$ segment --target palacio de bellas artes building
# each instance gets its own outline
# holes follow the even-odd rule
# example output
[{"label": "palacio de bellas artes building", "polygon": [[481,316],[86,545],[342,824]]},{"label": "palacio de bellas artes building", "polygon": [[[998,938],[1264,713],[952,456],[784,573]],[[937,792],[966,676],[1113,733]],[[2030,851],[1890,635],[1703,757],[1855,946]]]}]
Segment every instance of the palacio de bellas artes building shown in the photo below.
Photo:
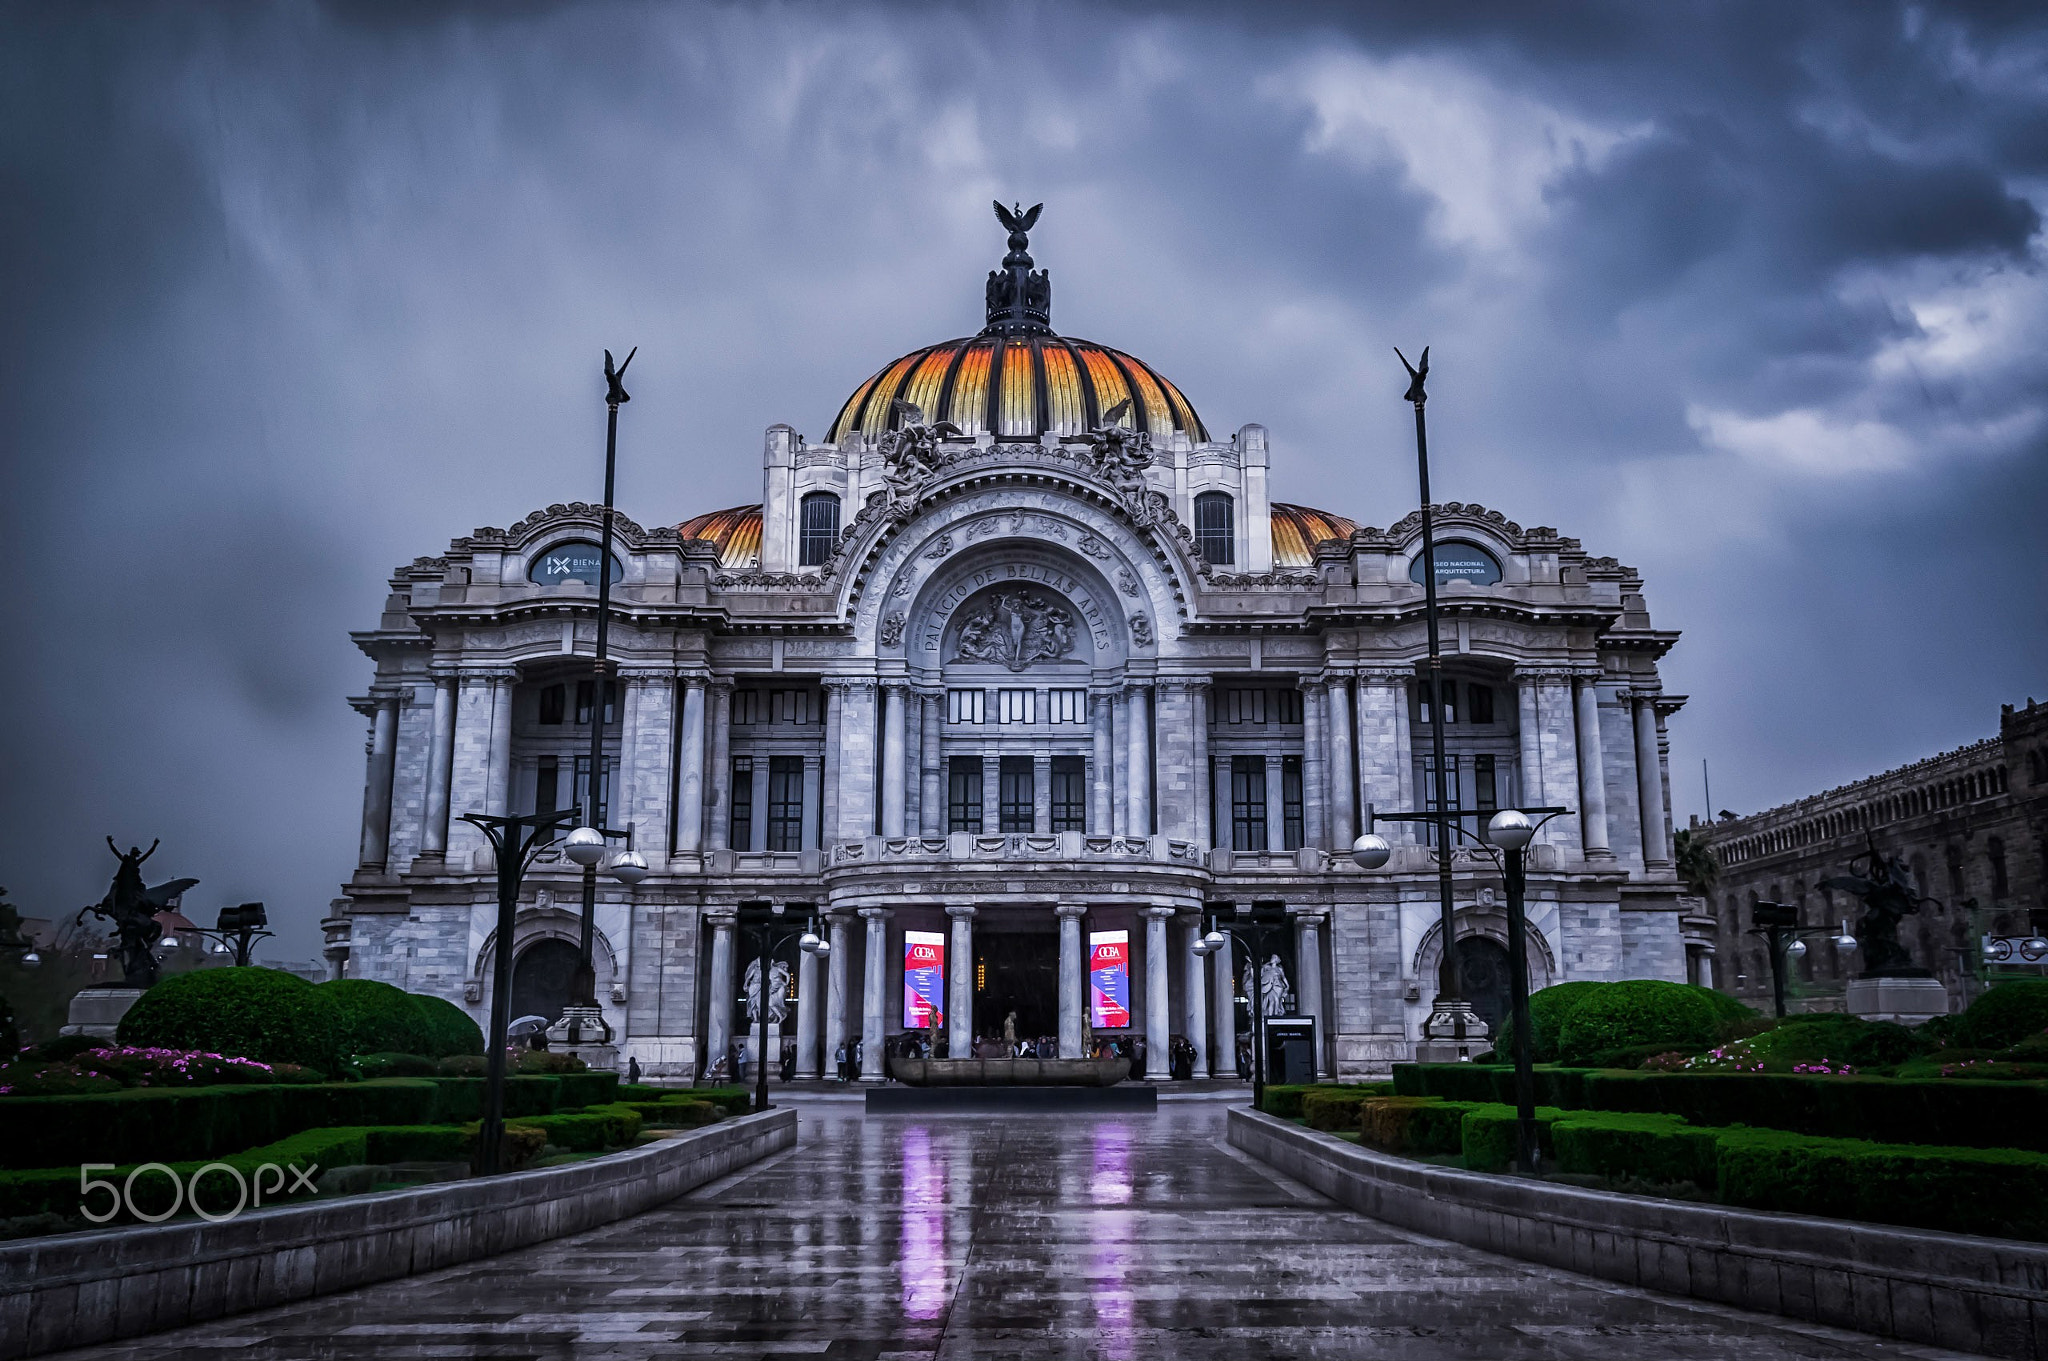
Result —
[{"label": "palacio de bellas artes building", "polygon": [[[1437,872],[1425,833],[1387,822],[1394,860],[1368,873],[1347,854],[1367,815],[1428,806],[1428,706],[1442,701],[1453,807],[1563,806],[1531,851],[1529,980],[1700,977],[1713,923],[1690,915],[1675,875],[1664,727],[1684,698],[1664,692],[1657,665],[1679,636],[1654,625],[1638,573],[1564,535],[1471,504],[1442,504],[1435,516],[1447,681],[1437,697],[1418,680],[1426,651],[1420,524],[1408,461],[1386,468],[1387,528],[1275,498],[1268,430],[1250,423],[1219,439],[1173,382],[1128,353],[1054,332],[1050,282],[1018,229],[988,280],[985,329],[890,360],[840,402],[820,443],[781,423],[766,428],[761,502],[643,526],[617,516],[609,636],[616,686],[594,693],[599,509],[559,503],[398,568],[376,625],[354,635],[375,671],[357,706],[371,726],[361,861],[329,923],[330,955],[350,973],[448,997],[487,1017],[498,917],[491,853],[462,815],[576,807],[589,773],[590,722],[606,721],[600,811],[653,869],[634,887],[601,880],[594,953],[598,995],[620,1056],[656,1076],[699,1077],[747,1034],[739,905],[780,902],[829,933],[829,958],[802,957],[772,1051],[794,1030],[799,1077],[831,1072],[841,1043],[861,1040],[861,1077],[882,1080],[886,1037],[905,1029],[905,946],[942,961],[939,1011],[956,1055],[976,1036],[1056,1037],[1066,1050],[1109,1035],[1144,1035],[1148,1074],[1166,1077],[1170,1035],[1195,1045],[1197,1074],[1233,1075],[1252,997],[1316,1021],[1318,1068],[1347,1078],[1411,1057],[1431,1010],[1441,950]],[[528,875],[516,924],[512,1013],[560,1014],[577,956],[581,871],[548,852]],[[1454,864],[1459,959],[1482,1015],[1505,1010],[1505,901],[1493,861],[1460,848]],[[1256,975],[1234,951],[1196,954],[1207,908],[1283,904],[1293,924]],[[1121,1006],[1083,981],[1101,959],[1124,961]]]}]

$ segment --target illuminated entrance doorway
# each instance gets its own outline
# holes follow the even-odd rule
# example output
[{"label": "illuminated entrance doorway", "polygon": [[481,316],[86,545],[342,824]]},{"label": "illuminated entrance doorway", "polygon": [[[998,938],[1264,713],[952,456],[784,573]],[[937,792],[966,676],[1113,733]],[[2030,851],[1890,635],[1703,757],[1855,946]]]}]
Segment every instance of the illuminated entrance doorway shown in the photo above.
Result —
[{"label": "illuminated entrance doorway", "polygon": [[1058,938],[1055,932],[1020,932],[976,931],[976,944],[974,1021],[978,1037],[1002,1037],[1004,1018],[1015,1011],[1017,1039],[1028,1040],[1058,1035]]}]

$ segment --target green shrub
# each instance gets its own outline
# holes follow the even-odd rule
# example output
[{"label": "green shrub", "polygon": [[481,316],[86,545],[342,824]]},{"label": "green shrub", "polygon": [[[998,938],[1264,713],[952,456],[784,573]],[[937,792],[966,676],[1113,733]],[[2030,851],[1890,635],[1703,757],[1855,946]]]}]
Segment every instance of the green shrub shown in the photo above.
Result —
[{"label": "green shrub", "polygon": [[552,1074],[576,1073],[585,1071],[587,1066],[582,1059],[572,1054],[541,1050],[523,1050],[516,1055],[515,1066],[519,1073]]},{"label": "green shrub", "polygon": [[1462,1146],[1462,1118],[1479,1103],[1448,1101],[1427,1097],[1384,1096],[1367,1098],[1360,1107],[1360,1141],[1389,1152],[1421,1156],[1459,1152]]},{"label": "green shrub", "polygon": [[1306,1092],[1301,1100],[1302,1117],[1310,1128],[1319,1130],[1353,1132],[1360,1127],[1360,1108],[1369,1095],[1360,1089],[1323,1088]]},{"label": "green shrub", "polygon": [[1764,1058],[1768,1067],[1824,1062],[1836,1067],[1846,1064],[1860,1069],[1890,1069],[1931,1048],[1930,1043],[1907,1027],[1890,1022],[1876,1022],[1841,1014],[1816,1013],[1786,1018],[1771,1029],[1746,1041],[1750,1051]]},{"label": "green shrub", "polygon": [[424,1052],[438,1058],[481,1056],[485,1053],[485,1039],[477,1022],[452,1001],[432,994],[408,993],[426,1026],[430,1047]]},{"label": "green shrub", "polygon": [[[1460,1148],[1466,1169],[1478,1171],[1505,1172],[1514,1166],[1517,1112],[1513,1105],[1487,1102],[1467,1110],[1460,1121]],[[1545,1166],[1552,1160],[1551,1126],[1562,1114],[1556,1107],[1539,1106],[1534,1109],[1540,1159]]]},{"label": "green shrub", "polygon": [[564,1110],[596,1105],[608,1105],[618,1100],[618,1074],[607,1071],[585,1071],[558,1074],[558,1108]]},{"label": "green shrub", "polygon": [[340,1045],[343,1053],[350,1056],[377,1053],[429,1054],[434,1046],[431,1031],[424,1014],[412,997],[393,985],[369,979],[338,979],[319,984],[317,989],[331,999],[341,1016]]},{"label": "green shrub", "polygon": [[1960,1233],[2037,1241],[2048,1239],[2048,1155],[2005,1149],[1894,1145],[1855,1139],[1814,1138],[1770,1130],[1724,1130],[1717,1140],[1716,1198],[1727,1204]]},{"label": "green shrub", "polygon": [[641,1115],[629,1105],[615,1104],[588,1111],[519,1118],[516,1124],[542,1130],[551,1144],[573,1151],[591,1151],[628,1144],[638,1137],[642,1122]]},{"label": "green shrub", "polygon": [[484,1055],[461,1055],[441,1059],[437,1065],[438,1073],[442,1076],[480,1078],[488,1073],[488,1058]]},{"label": "green shrub", "polygon": [[[144,1158],[124,1161],[112,1170],[96,1172],[95,1177],[124,1184],[128,1175],[144,1161],[168,1162],[185,1186],[206,1162],[225,1162],[252,1180],[263,1163],[321,1169],[366,1162],[366,1138],[362,1129],[313,1129],[265,1145],[222,1156],[187,1160]],[[99,1162],[105,1159],[77,1158],[67,1166],[0,1172],[0,1219],[48,1213],[80,1221],[81,1162]],[[159,1171],[139,1175],[132,1188],[133,1201],[146,1214],[157,1214],[170,1207],[172,1196],[169,1180]],[[234,1180],[216,1171],[200,1180],[198,1193],[202,1207],[216,1214],[224,1213],[237,1202]],[[288,1198],[297,1183],[288,1173],[274,1190],[267,1174],[263,1180],[263,1203],[267,1205]],[[107,1192],[95,1191],[86,1203],[97,1213],[107,1209]],[[123,1212],[107,1225],[134,1222]],[[101,1227],[83,1222],[80,1227]]]},{"label": "green shrub", "polygon": [[2004,1049],[2048,1028],[2048,979],[2024,979],[2005,982],[1991,988],[1975,1000],[1961,1015],[1955,1025],[1955,1042],[1962,1047]]},{"label": "green shrub", "polygon": [[1717,1026],[1716,1038],[1729,1038],[1760,1019],[1762,1014],[1731,996],[1712,988],[1694,984],[1685,984],[1705,1002],[1713,1013]]},{"label": "green shrub", "polygon": [[[1451,1100],[1516,1103],[1512,1066],[1468,1063],[1424,1065],[1395,1065],[1392,1087],[1398,1094],[1439,1097]],[[1583,1105],[1583,1080],[1589,1070],[1540,1065],[1533,1068],[1535,1103],[1573,1110]]]},{"label": "green shrub", "polygon": [[1661,1114],[1573,1111],[1566,1113],[1551,1126],[1554,1168],[1559,1171],[1667,1185],[1687,1182],[1708,1191],[1716,1186],[1716,1142],[1722,1130],[1691,1126],[1681,1117]]},{"label": "green shrub", "polygon": [[725,1086],[702,1087],[691,1089],[689,1093],[693,1098],[708,1101],[717,1106],[723,1107],[728,1114],[746,1114],[751,1108],[753,1088],[748,1086],[729,1085]]},{"label": "green shrub", "polygon": [[363,1130],[366,1140],[366,1163],[470,1161],[474,1155],[475,1130],[452,1124],[371,1127]]},{"label": "green shrub", "polygon": [[1315,1084],[1268,1084],[1264,1089],[1262,1110],[1266,1113],[1284,1119],[1302,1119],[1302,1102],[1307,1093],[1316,1089]]},{"label": "green shrub", "polygon": [[633,1101],[624,1103],[641,1116],[645,1128],[694,1128],[714,1123],[720,1118],[719,1109],[710,1102],[672,1097],[658,1101]]},{"label": "green shrub", "polygon": [[1570,1008],[1559,1029],[1558,1055],[1567,1063],[1579,1063],[1583,1057],[1639,1046],[1661,1045],[1667,1048],[1709,1047],[1716,1034],[1715,1010],[1689,985],[1653,980],[1632,980],[1604,985]]},{"label": "green shrub", "polygon": [[[1607,985],[1597,981],[1583,980],[1555,984],[1531,994],[1529,1000],[1532,1036],[1532,1058],[1536,1063],[1557,1061],[1559,1032],[1565,1017],[1576,1005]],[[1511,1061],[1513,1037],[1512,1016],[1504,1020],[1495,1041],[1495,1053],[1501,1061]]]},{"label": "green shrub", "polygon": [[438,1072],[437,1062],[432,1058],[408,1053],[374,1053],[356,1056],[353,1067],[363,1078],[404,1077],[432,1077]]},{"label": "green shrub", "polygon": [[1678,1114],[1701,1126],[1746,1125],[1820,1136],[1874,1139],[1897,1143],[2048,1150],[2048,1084],[1947,1079],[1922,1080],[1764,1073],[1655,1072],[1592,1072],[1584,1078],[1584,1108]]},{"label": "green shrub", "polygon": [[143,994],[120,1021],[117,1033],[121,1044],[204,1050],[271,1063],[289,1062],[334,1072],[340,1069],[342,1014],[324,985],[318,987],[281,970],[250,966],[198,970],[165,978]]}]

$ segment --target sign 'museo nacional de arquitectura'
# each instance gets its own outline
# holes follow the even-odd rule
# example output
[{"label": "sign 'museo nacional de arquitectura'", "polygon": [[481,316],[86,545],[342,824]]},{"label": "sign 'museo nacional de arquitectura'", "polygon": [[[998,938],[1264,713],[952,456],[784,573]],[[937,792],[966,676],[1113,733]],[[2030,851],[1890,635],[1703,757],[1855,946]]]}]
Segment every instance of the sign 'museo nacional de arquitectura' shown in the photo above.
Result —
[{"label": "sign 'museo nacional de arquitectura'", "polygon": [[[356,706],[371,722],[361,860],[327,929],[347,973],[447,997],[486,1017],[496,951],[515,952],[513,1014],[559,1012],[575,960],[580,872],[549,856],[528,876],[513,941],[499,941],[490,853],[461,815],[574,807],[589,778],[589,722],[606,720],[601,810],[653,867],[635,887],[601,880],[594,948],[599,997],[621,1053],[653,1075],[698,1076],[744,1035],[736,907],[760,900],[804,905],[830,924],[830,960],[801,959],[788,1018],[802,1075],[831,1070],[840,1044],[864,1038],[864,1076],[882,1077],[884,1039],[917,1017],[940,1017],[952,1037],[1080,1035],[1090,1021],[1147,1038],[1150,1070],[1164,1077],[1171,1035],[1193,1042],[1199,1072],[1233,1073],[1251,998],[1316,1018],[1320,1068],[1345,1077],[1409,1056],[1430,1010],[1440,951],[1436,873],[1417,829],[1391,823],[1395,861],[1368,875],[1345,854],[1366,813],[1426,806],[1429,706],[1442,704],[1455,806],[1566,805],[1533,848],[1528,892],[1532,988],[1570,979],[1698,977],[1713,924],[1684,920],[1673,865],[1664,726],[1683,698],[1664,693],[1657,666],[1678,635],[1653,627],[1639,574],[1549,528],[1526,528],[1472,504],[1438,509],[1447,677],[1441,696],[1417,679],[1425,646],[1418,515],[1380,529],[1270,497],[1267,432],[1256,424],[1217,440],[1176,386],[1130,355],[1050,329],[1050,287],[1017,236],[989,287],[987,328],[889,362],[847,398],[819,444],[778,423],[766,431],[762,501],[650,529],[619,518],[611,601],[616,687],[593,693],[598,510],[555,504],[506,529],[481,529],[396,571],[377,625],[354,636],[376,671]],[[1457,852],[1457,945],[1475,1004],[1492,1018],[1504,1008],[1506,909],[1491,861]],[[1193,953],[1205,904],[1283,904],[1297,927],[1251,974],[1242,955]]]}]

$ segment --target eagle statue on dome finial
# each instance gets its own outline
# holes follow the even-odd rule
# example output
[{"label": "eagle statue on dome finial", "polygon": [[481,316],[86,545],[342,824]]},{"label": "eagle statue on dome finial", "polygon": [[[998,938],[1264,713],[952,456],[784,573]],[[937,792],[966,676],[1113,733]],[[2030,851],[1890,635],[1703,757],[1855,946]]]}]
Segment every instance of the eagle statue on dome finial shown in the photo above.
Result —
[{"label": "eagle statue on dome finial", "polygon": [[998,220],[1009,232],[1012,238],[1009,244],[1012,250],[1024,250],[1029,242],[1022,240],[1038,219],[1043,207],[1042,203],[1034,205],[1029,211],[1022,209],[1021,202],[1008,209],[998,201],[993,201],[993,207]]}]

